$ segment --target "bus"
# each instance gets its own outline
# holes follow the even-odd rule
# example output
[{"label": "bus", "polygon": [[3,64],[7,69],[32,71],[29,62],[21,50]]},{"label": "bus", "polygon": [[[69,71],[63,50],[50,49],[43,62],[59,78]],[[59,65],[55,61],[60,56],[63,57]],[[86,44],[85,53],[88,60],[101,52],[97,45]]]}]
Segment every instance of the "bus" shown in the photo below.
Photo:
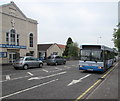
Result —
[{"label": "bus", "polygon": [[90,71],[99,71],[103,73],[104,72],[109,68],[112,66],[115,61],[114,62],[115,57],[115,53],[113,49],[105,46],[103,45],[81,45],[80,48],[80,57],[79,66],[79,70]]}]

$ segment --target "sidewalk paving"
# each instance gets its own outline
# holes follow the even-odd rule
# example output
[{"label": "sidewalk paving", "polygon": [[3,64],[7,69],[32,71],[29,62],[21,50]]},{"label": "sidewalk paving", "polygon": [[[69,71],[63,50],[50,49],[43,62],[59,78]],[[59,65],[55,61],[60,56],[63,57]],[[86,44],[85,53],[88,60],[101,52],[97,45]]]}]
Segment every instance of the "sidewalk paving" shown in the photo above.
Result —
[{"label": "sidewalk paving", "polygon": [[96,100],[101,99],[108,100],[109,101],[110,100],[115,101],[119,101],[120,99],[120,97],[118,95],[118,91],[120,91],[119,87],[117,86],[119,85],[118,78],[118,70],[120,67],[120,61],[118,65],[115,69],[114,69],[102,83],[85,99],[98,99]]}]

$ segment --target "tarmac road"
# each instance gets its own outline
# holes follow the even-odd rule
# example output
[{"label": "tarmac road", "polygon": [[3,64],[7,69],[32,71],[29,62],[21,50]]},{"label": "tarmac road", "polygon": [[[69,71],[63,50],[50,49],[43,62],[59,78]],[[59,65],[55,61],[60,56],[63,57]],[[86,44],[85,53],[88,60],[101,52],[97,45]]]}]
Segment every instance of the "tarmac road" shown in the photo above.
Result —
[{"label": "tarmac road", "polygon": [[[106,73],[101,74],[97,72],[82,72],[78,70],[78,61],[69,61],[65,64],[67,65],[50,66],[44,65],[43,68],[36,68],[25,70],[16,70],[11,66],[3,66],[2,76],[2,80],[0,81],[2,84],[2,97],[0,97],[0,99],[16,99],[13,101],[17,101],[19,98],[22,101],[25,99],[27,99],[31,101],[31,99],[46,99],[46,101],[50,100],[51,99],[56,101],[56,99],[61,99],[65,100],[66,99],[70,99],[67,101],[77,101],[81,99],[97,99],[92,95],[95,95],[98,99],[100,98],[101,100],[101,96],[97,97],[98,96],[94,94],[95,90],[98,91],[98,95],[100,93],[98,88],[100,88],[100,85],[107,85],[108,88],[105,87],[103,89],[107,88],[106,89],[110,90],[112,89],[109,89],[109,83],[106,83],[106,81],[112,83],[113,86],[114,83],[115,88],[113,89],[112,90],[113,91],[118,89],[118,86],[116,85],[118,80],[116,79],[118,63],[115,64],[115,67],[112,71],[110,68]],[[117,92],[109,99],[117,99],[118,97],[118,92]],[[98,80],[100,80],[100,82],[93,87],[92,87]],[[106,78],[110,78],[112,78],[111,79],[107,81]],[[105,92],[103,93],[110,95],[108,94],[110,93]],[[100,78],[104,76],[105,78],[103,79]],[[108,71],[110,71],[111,72],[107,74]],[[91,88],[88,92],[88,90],[91,87]],[[110,88],[112,88],[112,86],[110,86]],[[112,72],[114,70],[113,74]],[[113,81],[116,80],[115,82]],[[93,89],[94,87],[94,91]]]}]

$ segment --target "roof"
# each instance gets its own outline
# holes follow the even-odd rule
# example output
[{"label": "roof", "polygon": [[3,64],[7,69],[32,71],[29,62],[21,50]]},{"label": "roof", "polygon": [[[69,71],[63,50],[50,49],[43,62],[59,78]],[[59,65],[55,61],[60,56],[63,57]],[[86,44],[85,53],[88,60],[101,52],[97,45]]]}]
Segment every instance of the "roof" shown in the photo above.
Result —
[{"label": "roof", "polygon": [[54,45],[52,44],[38,44],[38,50],[42,51],[46,51],[51,45]]},{"label": "roof", "polygon": [[18,6],[12,1],[10,3],[6,4],[0,5],[1,7],[5,7],[11,5],[15,6],[20,13],[26,18],[27,18],[24,14],[19,8],[20,7],[16,7]]},{"label": "roof", "polygon": [[100,46],[102,50],[114,51],[113,50],[113,48],[108,47],[104,45],[96,44],[82,44],[81,46],[80,44],[80,49],[82,49],[82,46]]},{"label": "roof", "polygon": [[41,51],[45,51],[51,46],[55,44],[60,48],[60,49],[64,48],[63,49],[67,46],[63,45],[54,43],[54,44],[38,44],[38,50]]},{"label": "roof", "polygon": [[[27,17],[26,16],[19,8],[13,1],[9,2],[11,3],[0,5],[0,7],[4,8],[2,7],[8,7],[6,6],[10,7],[8,6],[13,5],[19,12],[25,19],[26,20],[33,23],[38,24],[37,20],[32,19]],[[17,17],[18,17],[18,16],[17,15]]]},{"label": "roof", "polygon": [[65,48],[66,46],[65,45],[57,44],[59,48]]}]

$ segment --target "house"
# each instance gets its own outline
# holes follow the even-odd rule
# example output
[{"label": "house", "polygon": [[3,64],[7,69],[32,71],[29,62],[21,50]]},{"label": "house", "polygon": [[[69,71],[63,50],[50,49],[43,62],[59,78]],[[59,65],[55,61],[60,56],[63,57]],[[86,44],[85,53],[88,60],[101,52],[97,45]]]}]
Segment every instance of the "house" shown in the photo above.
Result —
[{"label": "house", "polygon": [[12,63],[19,57],[25,56],[27,55],[31,55],[35,57],[37,57],[37,26],[38,22],[37,21],[27,17],[26,16],[18,7],[14,2],[10,2],[10,3],[2,5],[0,7],[1,11],[0,9],[0,19],[3,19],[1,20],[0,21],[0,32],[1,30],[0,37],[0,64]]},{"label": "house", "polygon": [[45,58],[51,55],[57,55],[62,56],[63,53],[65,49],[65,45],[62,45],[54,43],[55,44],[38,44],[38,57],[40,58],[41,57],[45,57]]}]

